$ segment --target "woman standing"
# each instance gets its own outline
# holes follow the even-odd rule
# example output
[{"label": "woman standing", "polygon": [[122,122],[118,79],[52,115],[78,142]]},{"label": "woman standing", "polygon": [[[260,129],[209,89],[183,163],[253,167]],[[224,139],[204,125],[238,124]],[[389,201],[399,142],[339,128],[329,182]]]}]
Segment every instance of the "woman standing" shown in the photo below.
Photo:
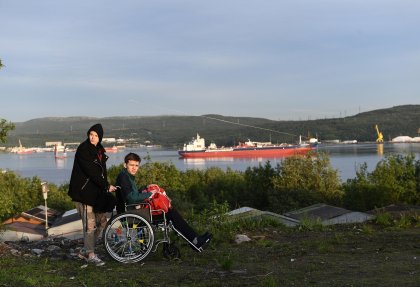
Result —
[{"label": "woman standing", "polygon": [[105,264],[95,253],[96,240],[105,226],[107,221],[105,213],[101,212],[95,212],[94,207],[98,202],[101,193],[109,192],[113,192],[116,188],[108,183],[107,175],[106,162],[108,158],[101,143],[103,136],[103,130],[102,125],[98,123],[92,126],[87,132],[88,138],[78,146],[75,156],[69,187],[68,194],[75,203],[78,212],[82,219],[84,240],[84,245],[87,255],[87,262],[101,266]]}]

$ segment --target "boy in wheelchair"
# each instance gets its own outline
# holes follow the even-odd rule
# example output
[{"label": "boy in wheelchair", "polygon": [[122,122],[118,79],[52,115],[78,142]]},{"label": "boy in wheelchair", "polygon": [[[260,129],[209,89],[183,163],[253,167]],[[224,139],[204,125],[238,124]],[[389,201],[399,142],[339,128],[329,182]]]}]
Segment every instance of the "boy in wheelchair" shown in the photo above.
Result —
[{"label": "boy in wheelchair", "polygon": [[[120,213],[125,211],[125,204],[132,205],[146,202],[150,198],[151,198],[155,195],[151,192],[144,192],[138,188],[135,182],[135,176],[140,166],[141,159],[139,155],[135,153],[129,153],[125,156],[124,163],[124,169],[117,175],[116,186],[121,187],[117,192],[117,212]],[[165,216],[167,220],[171,222],[175,229],[191,243],[194,250],[201,251],[204,246],[209,243],[212,237],[211,233],[207,232],[201,235],[197,234],[177,211],[176,209],[169,205],[169,208],[165,208]]]}]

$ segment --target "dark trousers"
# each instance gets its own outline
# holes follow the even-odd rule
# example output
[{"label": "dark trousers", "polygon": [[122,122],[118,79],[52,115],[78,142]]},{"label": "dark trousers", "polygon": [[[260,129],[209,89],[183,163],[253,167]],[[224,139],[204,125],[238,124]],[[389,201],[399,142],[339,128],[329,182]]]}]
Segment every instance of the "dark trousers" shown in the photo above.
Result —
[{"label": "dark trousers", "polygon": [[178,211],[173,208],[170,208],[166,214],[166,216],[167,220],[171,220],[174,227],[184,236],[190,241],[193,241],[196,236],[197,238],[197,234],[184,219],[178,212]]}]

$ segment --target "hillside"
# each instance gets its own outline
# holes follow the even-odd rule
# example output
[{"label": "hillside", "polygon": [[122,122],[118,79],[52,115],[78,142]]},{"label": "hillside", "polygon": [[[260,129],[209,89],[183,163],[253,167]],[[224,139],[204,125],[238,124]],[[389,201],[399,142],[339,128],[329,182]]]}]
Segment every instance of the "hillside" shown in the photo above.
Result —
[{"label": "hillside", "polygon": [[105,129],[105,137],[126,138],[132,138],[133,142],[142,143],[149,141],[153,144],[158,144],[169,147],[178,148],[188,141],[198,133],[206,139],[208,144],[212,140],[218,145],[230,145],[249,139],[256,141],[289,142],[296,142],[299,135],[312,136],[317,136],[321,141],[335,139],[345,140],[374,141],[376,137],[375,124],[378,124],[386,140],[401,135],[416,136],[420,126],[420,105],[405,105],[370,111],[347,117],[301,121],[276,121],[262,118],[242,117],[233,117],[217,115],[189,116],[173,116],[169,115],[161,116],[111,117],[100,118],[82,117],[51,117],[35,119],[24,122],[16,123],[16,129],[10,133],[6,146],[16,146],[19,139],[27,146],[42,145],[47,141],[79,142],[86,137],[86,130],[92,125],[98,122],[102,123]]}]

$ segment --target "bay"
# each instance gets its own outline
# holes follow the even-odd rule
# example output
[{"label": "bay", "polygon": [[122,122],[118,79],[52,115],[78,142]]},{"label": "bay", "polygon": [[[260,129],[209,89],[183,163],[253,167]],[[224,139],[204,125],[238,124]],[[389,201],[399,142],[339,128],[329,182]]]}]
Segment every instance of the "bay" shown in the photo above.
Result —
[{"label": "bay", "polygon": [[[318,151],[327,153],[329,155],[332,167],[338,170],[342,182],[355,177],[356,171],[361,164],[366,163],[368,167],[368,171],[372,171],[378,162],[390,154],[407,154],[411,153],[415,155],[418,160],[420,157],[420,143],[386,143],[379,145],[372,143],[361,143],[355,144],[319,145]],[[284,158],[223,158],[201,159],[183,159],[179,157],[177,151],[173,150],[154,148],[137,148],[135,149],[127,148],[116,152],[109,153],[108,167],[121,164],[124,160],[124,156],[129,152],[136,152],[143,158],[149,158],[142,161],[150,160],[154,162],[170,162],[174,164],[177,169],[184,171],[188,169],[198,169],[202,170],[211,167],[218,167],[224,170],[230,168],[234,170],[243,171],[250,167],[256,167],[269,161],[273,167],[281,163]],[[28,154],[22,154],[6,153],[2,152],[0,155],[0,169],[13,171],[23,177],[29,177],[38,176],[41,180],[60,185],[69,181],[74,159],[74,152],[67,153],[67,158],[59,159],[55,159],[53,152],[47,152]]]}]

